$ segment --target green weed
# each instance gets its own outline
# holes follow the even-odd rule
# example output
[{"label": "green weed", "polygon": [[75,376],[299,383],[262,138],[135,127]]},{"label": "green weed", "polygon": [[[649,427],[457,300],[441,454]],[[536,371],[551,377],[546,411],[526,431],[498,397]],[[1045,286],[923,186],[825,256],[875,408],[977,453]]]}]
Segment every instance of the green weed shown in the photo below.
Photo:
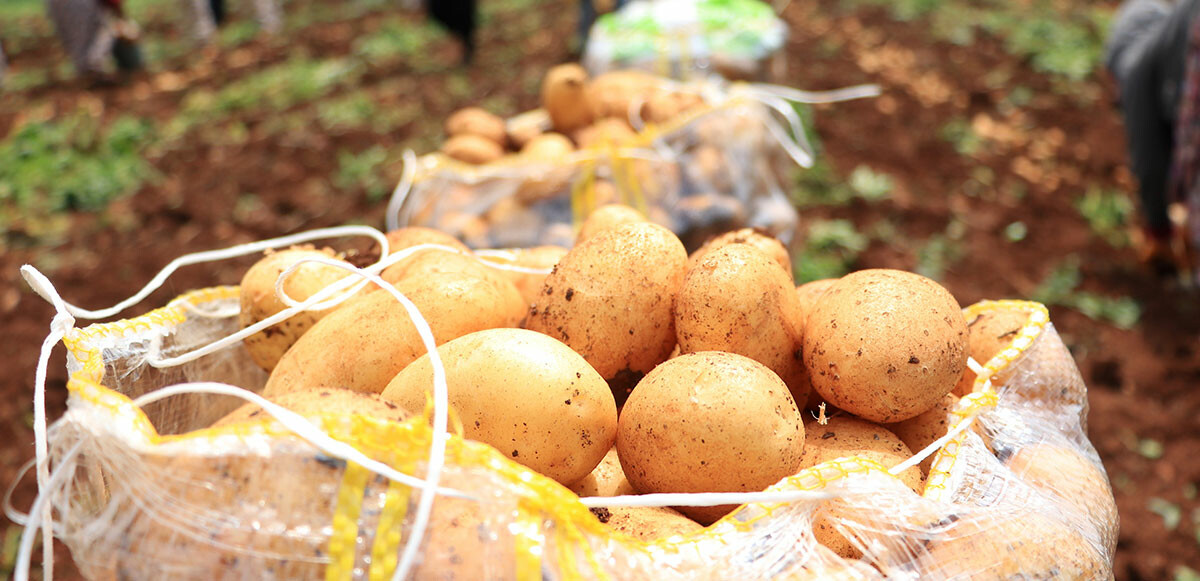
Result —
[{"label": "green weed", "polygon": [[47,221],[50,215],[67,210],[97,211],[103,208],[114,198],[133,193],[146,181],[155,177],[155,172],[141,153],[154,139],[152,123],[126,116],[118,118],[107,128],[102,128],[86,114],[80,113],[61,120],[27,124],[0,143],[0,158],[6,161],[0,165],[0,230],[7,232],[17,222],[26,230],[39,227],[34,223]]},{"label": "green weed", "polygon": [[1091,186],[1082,197],[1075,200],[1075,206],[1088,223],[1092,231],[1112,245],[1119,248],[1127,246],[1130,241],[1126,230],[1134,213],[1134,206],[1129,197],[1118,191]]},{"label": "green weed", "polygon": [[1139,321],[1141,313],[1141,305],[1130,297],[1108,297],[1085,291],[1077,290],[1082,278],[1078,256],[1071,256],[1062,262],[1039,286],[1034,292],[1030,299],[1049,305],[1059,305],[1074,309],[1093,319],[1106,321],[1121,329],[1130,329]]},{"label": "green weed", "polygon": [[948,268],[965,256],[965,249],[960,241],[942,233],[931,237],[917,251],[917,263],[914,270],[919,274],[934,280],[941,280]]},{"label": "green weed", "polygon": [[866,249],[869,243],[868,237],[857,231],[852,221],[839,219],[826,221],[814,221],[809,225],[804,249],[795,260],[794,268],[797,279],[800,283],[829,278],[837,278],[849,272],[860,254]]},{"label": "green weed", "polygon": [[943,125],[939,131],[939,136],[952,145],[958,154],[968,156],[973,156],[983,150],[985,140],[976,134],[969,121],[962,118],[955,118]]},{"label": "green weed", "polygon": [[382,174],[388,160],[388,150],[382,146],[377,145],[359,152],[341,151],[338,155],[339,168],[333,178],[333,184],[340,189],[349,190],[360,188],[364,191],[369,201],[379,201],[391,191],[391,183]]},{"label": "green weed", "polygon": [[435,25],[425,22],[416,22],[404,19],[395,18],[387,20],[376,32],[355,41],[353,52],[368,63],[375,65],[385,65],[406,58],[419,62],[426,60],[423,56],[428,50],[429,44],[446,36]]},{"label": "green weed", "polygon": [[813,167],[799,171],[792,192],[792,200],[799,209],[821,206],[843,206],[858,198],[871,203],[887,199],[894,187],[894,181],[892,177],[863,165],[856,167],[844,182],[837,177],[832,167],[818,158]]},{"label": "green weed", "polygon": [[314,100],[327,94],[341,86],[352,85],[361,77],[362,69],[353,62],[346,59],[311,60],[301,57],[295,57],[289,61],[263,69],[259,72],[231,83],[217,91],[195,90],[185,98],[180,113],[167,124],[166,134],[172,138],[180,137],[197,124],[207,123],[248,111],[282,111],[295,105]]}]

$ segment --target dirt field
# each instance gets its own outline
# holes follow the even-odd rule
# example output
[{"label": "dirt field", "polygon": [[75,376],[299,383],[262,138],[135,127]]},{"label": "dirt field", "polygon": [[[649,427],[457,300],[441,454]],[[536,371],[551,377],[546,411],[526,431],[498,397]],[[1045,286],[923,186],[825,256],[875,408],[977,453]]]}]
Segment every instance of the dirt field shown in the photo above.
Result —
[{"label": "dirt field", "polygon": [[[828,178],[798,181],[801,191],[838,183],[861,167],[890,180],[885,199],[803,204],[803,227],[847,219],[869,243],[851,258],[852,267],[931,268],[964,306],[982,299],[1051,297],[1052,320],[1070,347],[1090,389],[1089,430],[1114,486],[1122,522],[1115,572],[1118,580],[1183,579],[1180,567],[1200,567],[1200,300],[1173,281],[1154,276],[1138,265],[1133,250],[1084,217],[1077,202],[1087,191],[1132,192],[1121,129],[1108,80],[1099,73],[1065,84],[1014,53],[1002,40],[983,33],[960,45],[932,37],[924,19],[905,22],[879,8],[825,1],[791,3],[784,15],[794,31],[788,45],[788,85],[821,90],[869,81],[883,85],[883,98],[814,108]],[[234,38],[212,57],[163,49],[164,60],[120,86],[92,89],[54,75],[25,89],[0,91],[0,138],[30,123],[83,110],[107,123],[123,115],[152,121],[161,146],[144,151],[158,175],[99,212],[61,211],[55,224],[16,219],[4,230],[0,256],[0,355],[8,366],[1,382],[0,483],[8,484],[32,453],[31,402],[35,363],[53,311],[23,284],[17,268],[27,262],[45,271],[68,300],[89,308],[108,306],[131,294],[176,256],[312,228],[353,222],[383,227],[384,201],[367,194],[398,179],[397,153],[405,146],[427,151],[440,135],[440,120],[459,106],[483,103],[511,114],[535,106],[537,81],[548,65],[569,60],[574,11],[525,9],[524,2],[490,4],[477,62],[458,69],[456,44],[447,37],[432,33],[416,49],[371,59],[363,41],[387,25],[418,28],[421,18],[367,5],[336,17],[320,11],[330,0],[292,1],[287,42]],[[196,91],[218,91],[300,57],[357,62],[345,80],[313,98],[283,98],[274,105],[219,110],[166,140],[172,121],[197,110]],[[247,260],[183,269],[129,316],[160,305],[188,288],[237,283]],[[64,57],[51,38],[35,34],[6,49],[14,71],[53,70]],[[325,104],[362,96],[375,104],[371,122],[321,124]],[[368,152],[376,147],[389,152],[371,179],[340,181],[348,163],[338,155]],[[66,395],[62,347],[51,358],[47,398],[52,417],[63,412]],[[1134,320],[1083,314],[1097,296],[1105,306],[1124,296],[1140,308]],[[175,40],[176,23],[150,10],[147,34]],[[28,507],[35,489],[29,477],[18,487],[16,506]],[[970,129],[961,135],[946,132],[955,119]]]}]

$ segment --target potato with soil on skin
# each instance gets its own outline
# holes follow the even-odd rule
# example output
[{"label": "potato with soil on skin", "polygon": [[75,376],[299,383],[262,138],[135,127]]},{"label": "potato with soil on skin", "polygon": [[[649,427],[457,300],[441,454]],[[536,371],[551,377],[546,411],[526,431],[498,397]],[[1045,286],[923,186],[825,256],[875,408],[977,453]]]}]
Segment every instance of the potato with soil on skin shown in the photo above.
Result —
[{"label": "potato with soil on skin", "polygon": [[932,571],[951,579],[981,579],[1092,580],[1112,578],[1108,559],[1096,551],[1075,531],[1050,516],[1030,512],[1010,513],[999,517],[985,514],[976,514],[937,528],[924,543],[925,550],[918,553],[911,570]]},{"label": "potato with soil on skin", "polygon": [[812,311],[820,298],[838,279],[832,278],[811,281],[798,286],[796,290],[800,300],[802,315],[802,319],[807,323],[808,316]]},{"label": "potato with soil on skin", "polygon": [[[912,453],[917,453],[947,434],[951,426],[949,415],[957,406],[959,398],[952,394],[948,394],[934,407],[912,418],[896,423],[883,426],[899,437]],[[923,460],[920,465],[921,472],[927,476],[936,453]]]},{"label": "potato with soil on skin", "polygon": [[[445,370],[450,405],[462,423],[465,437],[491,445],[513,460],[562,483],[570,484],[583,479],[599,464],[616,439],[617,407],[605,380],[579,355],[552,337],[522,329],[492,329],[464,335],[437,348]],[[414,361],[390,381],[380,396],[415,414],[422,412],[433,389],[433,366],[427,354]]]},{"label": "potato with soil on skin", "polygon": [[476,135],[464,134],[451,137],[444,142],[441,148],[441,152],[449,157],[469,164],[482,165],[498,160],[504,156],[504,150],[502,146],[492,140]]},{"label": "potato with soil on skin", "polygon": [[783,268],[790,276],[792,272],[792,262],[788,251],[779,240],[760,230],[752,228],[744,228],[724,233],[709,240],[689,256],[689,268],[694,267],[699,261],[712,252],[731,244],[746,244],[757,248]]},{"label": "potato with soil on skin", "polygon": [[562,341],[579,353],[609,382],[619,403],[642,375],[667,358],[675,343],[673,304],[686,269],[686,254],[682,245],[671,231],[652,223],[632,223],[604,231],[577,245],[561,259],[554,271],[546,279],[543,293],[530,310],[525,328],[544,333]]},{"label": "potato with soil on skin", "polygon": [[[412,416],[409,412],[392,403],[381,399],[376,395],[340,388],[325,387],[280,394],[269,399],[274,403],[303,416],[310,416],[328,414],[357,414],[397,422],[404,422]],[[214,423],[212,427],[220,427],[241,422],[266,420],[273,417],[256,404],[247,403]]]},{"label": "potato with soil on skin", "polygon": [[507,139],[514,149],[520,151],[531,141],[548,130],[551,125],[548,113],[543,109],[535,109],[517,115],[507,120],[506,125]]},{"label": "potato with soil on skin", "polygon": [[[545,280],[549,273],[569,250],[564,246],[544,245],[530,248],[520,248],[504,250],[505,255],[495,254],[488,254],[479,258],[486,263],[492,263],[502,267],[493,269],[500,275],[506,278],[515,285],[527,307],[535,302],[538,296],[542,293]],[[503,268],[504,265],[523,269],[540,270],[545,272],[528,272]]]},{"label": "potato with soil on skin", "polygon": [[[877,462],[885,468],[889,468],[910,458],[913,454],[898,437],[883,427],[870,422],[847,416],[831,417],[824,426],[811,421],[805,425],[805,441],[803,453],[798,471],[840,458],[859,457]],[[819,542],[844,558],[857,559],[862,554],[851,542],[839,533],[829,519],[819,517],[814,524],[814,532]],[[924,484],[920,468],[913,466],[898,476],[902,482],[916,493],[921,494]]]},{"label": "potato with soil on skin", "polygon": [[623,204],[607,204],[592,211],[582,225],[577,238],[578,243],[593,236],[598,232],[628,223],[647,222],[646,218],[634,208]]},{"label": "potato with soil on skin", "polygon": [[920,275],[897,270],[873,269],[852,273],[841,278],[822,295],[807,320],[803,346],[804,361],[810,373],[813,388],[827,401],[862,418],[882,423],[893,423],[913,417],[929,409],[954,388],[966,366],[967,330],[960,306],[951,294],[937,283]]},{"label": "potato with soil on skin", "polygon": [[624,144],[635,138],[636,134],[625,120],[613,118],[599,119],[593,124],[580,129],[570,134],[580,149],[599,146]]},{"label": "potato with soil on skin", "polygon": [[[427,351],[415,327],[403,306],[388,292],[374,292],[330,314],[315,325],[286,353],[268,379],[262,395],[269,398],[283,393],[332,385],[370,393],[379,393],[396,374]],[[416,306],[431,328],[436,343],[441,344],[471,332],[492,328],[517,326],[525,312],[512,308],[523,303],[511,301],[512,295],[520,296],[508,281],[498,282],[462,273],[433,273],[414,279],[408,278],[394,286]]]},{"label": "potato with soil on skin", "polygon": [[389,255],[405,249],[424,244],[437,244],[458,249],[465,253],[469,253],[470,249],[458,239],[444,232],[431,228],[411,226],[389,231],[386,235],[389,247]]},{"label": "potato with soil on skin", "polygon": [[998,308],[979,313],[967,322],[968,332],[969,355],[981,365],[986,365],[992,358],[1011,345],[1029,320],[1029,313],[1023,310],[1007,309]]},{"label": "potato with soil on skin", "polygon": [[1111,487],[1105,474],[1097,465],[1075,450],[1051,444],[1034,444],[1019,449],[1005,460],[1006,465],[1022,481],[1052,496],[1058,501],[1085,516],[1096,529],[1110,554],[1115,552],[1119,518]]},{"label": "potato with soil on skin", "polygon": [[572,484],[568,488],[580,497],[599,496],[616,496],[637,494],[625,476],[620,463],[615,444],[591,473],[581,480]]},{"label": "potato with soil on skin", "polygon": [[595,119],[601,119],[611,117],[624,120],[629,118],[631,104],[636,100],[648,98],[660,81],[654,76],[641,71],[633,70],[619,70],[602,74],[591,80],[587,87],[586,98],[591,111]]},{"label": "potato with soil on skin", "polygon": [[383,270],[379,275],[383,280],[395,286],[401,285],[402,281],[417,279],[433,274],[461,274],[481,278],[491,282],[500,290],[501,310],[513,313],[527,309],[528,303],[516,287],[514,281],[502,271],[489,265],[473,254],[464,254],[438,249],[430,249],[419,252]]},{"label": "potato with soil on skin", "polygon": [[592,123],[593,115],[587,98],[588,88],[588,74],[582,66],[574,63],[553,66],[543,78],[540,95],[543,108],[548,112],[553,129],[566,135]]},{"label": "potato with soil on skin", "polygon": [[521,155],[531,159],[546,161],[559,161],[571,154],[575,151],[575,146],[564,134],[550,132],[540,135],[530,140],[520,151]]},{"label": "potato with soil on skin", "polygon": [[686,536],[692,533],[703,530],[703,526],[676,511],[666,507],[599,507],[590,509],[600,522],[614,531],[642,542],[648,543],[676,536]]},{"label": "potato with soil on skin", "polygon": [[748,244],[734,243],[716,249],[697,261],[688,271],[675,303],[675,320],[676,338],[682,352],[723,351],[746,356],[767,366],[784,381],[795,401],[807,403],[811,386],[799,352],[803,336],[803,326],[800,320],[799,300],[790,276],[759,248]]},{"label": "potato with soil on skin", "polygon": [[[330,249],[319,250],[310,246],[296,246],[280,251],[270,251],[246,272],[239,287],[240,301],[239,323],[242,329],[287,309],[275,290],[277,279],[284,271],[306,259],[338,259],[337,255]],[[244,344],[252,359],[265,370],[271,371],[286,351],[319,320],[337,308],[302,311],[245,339]],[[283,283],[283,291],[295,301],[303,301],[330,285],[350,275],[349,271],[320,263],[303,263]]]},{"label": "potato with soil on skin", "polygon": [[452,113],[445,121],[444,128],[447,136],[472,135],[483,137],[503,147],[507,141],[507,133],[505,121],[498,116],[478,107],[467,107]]},{"label": "potato with soil on skin", "polygon": [[[743,356],[721,352],[705,352],[683,355],[657,366],[635,387],[619,417],[617,441],[618,456],[628,481],[641,493],[710,492],[757,492],[798,471],[805,444],[805,430],[799,410],[783,382],[764,365]],[[725,505],[714,507],[678,507],[681,512],[702,524],[711,524],[736,507]]]}]

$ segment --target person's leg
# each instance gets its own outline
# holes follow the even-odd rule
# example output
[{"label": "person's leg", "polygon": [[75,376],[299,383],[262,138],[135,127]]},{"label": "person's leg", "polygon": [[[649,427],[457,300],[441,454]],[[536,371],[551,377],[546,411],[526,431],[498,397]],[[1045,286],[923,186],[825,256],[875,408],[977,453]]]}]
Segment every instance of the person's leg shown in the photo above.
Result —
[{"label": "person's leg", "polygon": [[279,5],[277,0],[253,0],[257,20],[262,30],[270,34],[278,34],[282,29],[282,17]]},{"label": "person's leg", "polygon": [[214,23],[218,26],[222,25],[226,20],[226,8],[224,0],[209,0],[209,5]]},{"label": "person's leg", "polygon": [[209,0],[182,0],[184,7],[183,13],[191,22],[191,38],[198,44],[209,44],[213,39],[216,32],[216,21],[212,5]]},{"label": "person's leg", "polygon": [[[1114,15],[1104,49],[1104,61],[1107,69],[1119,79],[1124,69],[1118,64],[1133,46],[1144,47],[1152,35],[1147,32],[1161,26],[1170,13],[1171,6],[1161,0],[1126,0]],[[1135,47],[1134,52],[1142,49]]]},{"label": "person's leg", "polygon": [[47,0],[47,11],[65,50],[69,54],[77,73],[83,76],[95,76],[104,73],[104,63],[110,53],[114,39],[113,35],[105,20],[102,10],[94,0]]}]

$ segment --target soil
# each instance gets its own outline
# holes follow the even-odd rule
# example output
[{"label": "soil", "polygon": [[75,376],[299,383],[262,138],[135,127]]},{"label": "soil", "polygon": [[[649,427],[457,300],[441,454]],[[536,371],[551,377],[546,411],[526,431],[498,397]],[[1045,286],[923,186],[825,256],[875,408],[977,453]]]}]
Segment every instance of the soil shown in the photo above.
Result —
[{"label": "soil", "polygon": [[[844,176],[862,164],[893,177],[897,186],[887,201],[804,210],[803,221],[845,217],[864,232],[886,225],[895,234],[872,244],[854,266],[914,269],[921,242],[958,221],[963,229],[960,260],[949,262],[942,280],[964,306],[982,299],[1025,298],[1067,256],[1080,257],[1084,291],[1135,298],[1145,309],[1137,325],[1126,331],[1060,306],[1051,307],[1052,321],[1071,349],[1090,390],[1089,434],[1112,480],[1122,523],[1116,559],[1117,580],[1170,579],[1181,564],[1200,570],[1200,546],[1190,517],[1200,506],[1195,494],[1200,475],[1200,303],[1195,295],[1141,267],[1130,248],[1116,248],[1095,235],[1072,203],[1090,185],[1132,191],[1119,118],[1111,104],[1112,88],[1104,77],[1085,83],[1089,93],[1060,94],[1051,81],[986,37],[965,48],[933,41],[919,23],[898,23],[868,8],[843,13],[832,0],[792,3],[784,15],[793,28],[785,83],[807,89],[826,89],[864,82],[881,83],[883,98],[814,108],[824,157]],[[0,264],[0,326],[7,337],[0,347],[7,368],[0,383],[0,439],[12,443],[0,449],[0,483],[11,483],[21,465],[33,456],[30,402],[38,357],[53,311],[22,282],[18,267],[29,262],[47,273],[67,300],[88,308],[106,307],[130,295],[176,256],[313,228],[355,222],[383,227],[384,202],[369,202],[363,192],[331,186],[339,151],[410,144],[431,125],[412,122],[386,134],[357,130],[323,135],[301,130],[279,135],[261,130],[262,119],[248,119],[249,138],[233,145],[193,140],[155,160],[162,178],[99,215],[73,212],[67,239],[50,248],[24,243],[20,233],[10,233]],[[373,27],[374,15],[339,22],[310,25],[281,45],[260,40],[206,62],[189,56],[115,87],[92,90],[72,81],[20,94],[0,93],[0,136],[19,124],[33,102],[50,102],[57,113],[89,102],[104,117],[127,113],[165,121],[178,111],[189,89],[220,86],[300,50],[322,55],[347,54],[353,39]],[[503,95],[520,111],[534,106],[537,98],[519,82],[571,57],[567,45],[574,26],[572,11],[560,10],[534,38],[505,38],[503,20],[483,27],[480,47],[521,42],[529,56],[500,70],[486,49],[466,70],[456,69],[457,47],[448,39],[427,48],[440,67],[418,71],[402,62],[368,71],[362,84],[405,88],[380,97],[387,105],[417,103],[426,119],[441,119],[458,107]],[[144,312],[191,288],[236,283],[251,259],[184,268],[126,317]],[[996,137],[986,151],[965,157],[940,135],[941,126],[960,117]],[[61,414],[66,401],[64,352],[59,345],[48,362],[47,405],[51,419]],[[14,68],[64,57],[49,41],[9,56]],[[1153,497],[1180,507],[1183,520],[1171,530],[1149,506]],[[472,91],[461,100],[447,99],[446,77],[465,73]],[[29,476],[16,488],[15,505],[28,508],[36,490]],[[1023,107],[1008,106],[1008,88],[1028,87],[1034,97]],[[1020,221],[1028,228],[1024,240],[1009,242],[1002,233],[1007,225]],[[255,192],[262,202],[249,211],[234,212],[243,192]],[[55,569],[60,579],[78,576],[68,563]],[[169,83],[171,74],[183,75],[183,87],[167,90]],[[1142,444],[1152,440],[1162,444],[1161,458]],[[980,166],[990,169],[989,183],[979,185]]]}]

